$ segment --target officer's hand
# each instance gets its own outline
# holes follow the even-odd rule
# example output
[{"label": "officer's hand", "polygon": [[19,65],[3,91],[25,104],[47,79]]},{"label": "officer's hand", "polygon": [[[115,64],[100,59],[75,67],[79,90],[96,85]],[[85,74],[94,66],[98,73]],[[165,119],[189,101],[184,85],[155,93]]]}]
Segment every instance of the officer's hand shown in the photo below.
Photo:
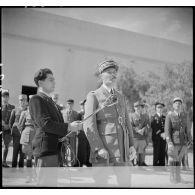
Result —
[{"label": "officer's hand", "polygon": [[136,151],[134,147],[135,146],[131,146],[129,150],[130,150],[129,155],[129,160],[131,161],[136,158]]},{"label": "officer's hand", "polygon": [[98,153],[99,156],[105,159],[108,159],[109,157],[109,155],[106,149],[103,148],[99,150]]},{"label": "officer's hand", "polygon": [[164,141],[165,139],[165,133],[161,133],[160,135],[163,139]]},{"label": "officer's hand", "polygon": [[82,125],[81,121],[75,121],[71,123],[70,122],[68,127],[69,131],[76,132],[81,129],[83,128],[83,123]]}]

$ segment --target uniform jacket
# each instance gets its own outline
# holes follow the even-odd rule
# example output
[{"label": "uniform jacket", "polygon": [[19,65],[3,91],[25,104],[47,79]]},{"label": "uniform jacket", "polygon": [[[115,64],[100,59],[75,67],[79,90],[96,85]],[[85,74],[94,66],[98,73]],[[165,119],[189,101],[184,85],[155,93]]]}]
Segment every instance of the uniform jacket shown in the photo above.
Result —
[{"label": "uniform jacket", "polygon": [[164,138],[161,137],[161,133],[164,133],[165,117],[164,115],[159,116],[158,114],[154,114],[156,115],[152,116],[151,120],[152,136],[152,140],[153,142],[157,141],[157,143],[160,138],[160,140]]},{"label": "uniform jacket", "polygon": [[[129,147],[134,145],[132,128],[128,117],[125,100],[123,96],[118,92],[114,90],[115,95],[117,96],[118,102],[117,104],[110,107],[106,107],[101,110],[97,114],[85,121],[84,126],[84,130],[91,147],[91,162],[101,163],[102,159],[98,158],[97,151],[103,148],[107,150],[109,154],[110,162],[116,162],[116,159],[119,158],[121,162],[128,161]],[[102,106],[105,101],[111,94],[102,86],[95,91],[91,92],[87,95],[87,100],[85,106],[85,113],[84,118],[85,118],[95,111],[98,108]],[[122,123],[120,124],[118,119],[120,114],[122,118]]]},{"label": "uniform jacket", "polygon": [[70,123],[74,121],[78,120],[78,113],[74,110],[70,111],[67,109],[66,109],[62,111],[63,118],[65,122]]},{"label": "uniform jacket", "polygon": [[[133,132],[134,136],[135,139],[144,140],[148,138],[149,128],[150,124],[149,117],[147,114],[143,114],[139,115],[135,112],[130,114],[130,121],[133,128]],[[144,129],[144,134],[142,135],[138,133],[138,130],[142,130],[140,129]]]},{"label": "uniform jacket", "polygon": [[59,150],[59,141],[58,143],[59,138],[66,135],[67,133],[68,124],[64,122],[62,115],[56,104],[55,104],[51,98],[44,94],[40,92],[38,94],[33,96],[30,100],[29,104],[29,108],[30,114],[35,126],[35,132],[36,130],[35,136],[32,142],[33,146],[33,154],[38,157],[42,156],[58,154]]},{"label": "uniform jacket", "polygon": [[9,125],[11,129],[11,132],[12,136],[20,137],[21,135],[21,133],[18,127],[18,124],[20,116],[23,110],[24,111],[25,109],[19,107],[17,108],[16,108],[12,110],[9,122]]},{"label": "uniform jacket", "polygon": [[174,112],[169,112],[166,117],[165,124],[165,132],[166,138],[168,142],[171,142],[175,145],[183,145],[188,141],[189,141],[187,122],[187,116],[184,112],[180,113],[180,116],[179,116]]},{"label": "uniform jacket", "polygon": [[[8,125],[9,125],[9,121],[11,114],[12,110],[16,107],[10,104],[7,105],[2,105],[2,122],[3,120],[5,124]],[[6,133],[10,133],[11,132],[10,129],[4,131],[3,125],[2,127],[2,132],[3,130],[5,134],[6,131]]]}]

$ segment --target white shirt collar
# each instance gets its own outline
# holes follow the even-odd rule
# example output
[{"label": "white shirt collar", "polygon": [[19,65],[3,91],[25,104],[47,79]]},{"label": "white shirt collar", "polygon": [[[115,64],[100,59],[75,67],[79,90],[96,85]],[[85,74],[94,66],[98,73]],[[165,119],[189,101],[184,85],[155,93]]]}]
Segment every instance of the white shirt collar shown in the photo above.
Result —
[{"label": "white shirt collar", "polygon": [[177,116],[179,116],[180,113],[175,110],[174,111]]},{"label": "white shirt collar", "polygon": [[102,84],[105,89],[110,93],[111,93],[112,88],[110,88],[103,83],[104,84]]},{"label": "white shirt collar", "polygon": [[41,89],[39,89],[39,93],[40,92],[46,95],[51,98],[51,95],[45,92]]},{"label": "white shirt collar", "polygon": [[160,118],[162,115],[163,114],[157,113],[156,113]]}]

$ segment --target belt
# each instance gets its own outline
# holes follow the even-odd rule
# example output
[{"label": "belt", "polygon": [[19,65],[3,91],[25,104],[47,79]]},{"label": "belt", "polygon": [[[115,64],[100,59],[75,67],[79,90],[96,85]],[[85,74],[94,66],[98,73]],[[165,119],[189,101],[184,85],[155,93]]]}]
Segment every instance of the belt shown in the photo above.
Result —
[{"label": "belt", "polygon": [[98,124],[103,123],[113,123],[118,122],[118,119],[116,118],[103,118],[105,119],[100,119],[98,120],[97,118],[97,122]]}]

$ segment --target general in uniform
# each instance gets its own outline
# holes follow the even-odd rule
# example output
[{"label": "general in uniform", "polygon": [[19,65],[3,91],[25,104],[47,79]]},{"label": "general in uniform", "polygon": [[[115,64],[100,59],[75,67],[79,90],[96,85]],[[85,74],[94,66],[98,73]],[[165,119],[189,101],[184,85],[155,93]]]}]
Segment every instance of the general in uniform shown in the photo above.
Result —
[{"label": "general in uniform", "polygon": [[2,135],[4,146],[3,156],[2,165],[4,167],[9,167],[6,162],[7,155],[8,153],[9,145],[11,141],[11,131],[9,125],[9,121],[11,114],[12,110],[16,107],[8,103],[9,99],[9,93],[8,91],[4,91],[3,93],[2,91]]},{"label": "general in uniform", "polygon": [[[93,113],[99,108],[103,108],[101,110],[91,117],[87,119],[84,123],[84,130],[87,138],[91,147],[91,151],[90,158],[93,166],[117,165],[117,166],[122,165],[131,164],[131,160],[135,157],[135,152],[134,145],[132,128],[128,116],[124,96],[114,89],[114,85],[117,76],[118,66],[116,62],[112,60],[108,60],[101,63],[98,68],[103,83],[101,87],[94,91],[89,92],[86,102],[84,119]],[[116,97],[118,102],[112,106],[108,106],[104,107],[105,102],[113,95]]]},{"label": "general in uniform", "polygon": [[147,145],[147,142],[149,134],[149,129],[150,123],[148,115],[145,113],[143,113],[144,104],[142,101],[138,101],[134,103],[134,107],[135,111],[134,113],[130,114],[130,120],[133,130],[134,139],[135,147],[137,155],[137,165],[140,166],[146,166],[146,163],[144,162],[145,156],[145,149]]},{"label": "general in uniform", "polygon": [[165,166],[166,145],[165,135],[164,130],[165,121],[165,117],[162,113],[164,105],[165,106],[164,104],[160,102],[156,102],[155,105],[156,114],[151,118],[152,137],[153,145],[153,166]]},{"label": "general in uniform", "polygon": [[183,102],[181,98],[178,97],[173,100],[173,107],[174,111],[171,111],[167,114],[165,122],[165,130],[166,140],[168,145],[169,165],[172,166],[171,173],[171,181],[176,183],[181,181],[180,170],[181,161],[185,154],[187,149],[187,144],[191,141],[188,129],[187,122],[187,117],[186,113],[182,112],[181,111],[181,107]]}]

